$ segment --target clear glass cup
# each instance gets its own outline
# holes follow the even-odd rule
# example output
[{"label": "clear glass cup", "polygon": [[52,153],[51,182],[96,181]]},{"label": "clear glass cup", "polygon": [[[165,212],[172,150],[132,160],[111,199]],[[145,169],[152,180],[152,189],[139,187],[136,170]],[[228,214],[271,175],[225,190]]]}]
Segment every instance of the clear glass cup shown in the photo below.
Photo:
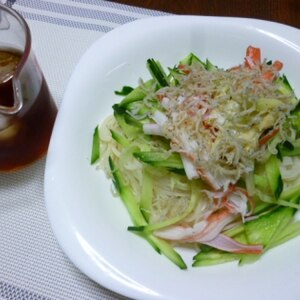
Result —
[{"label": "clear glass cup", "polygon": [[30,30],[26,22],[20,14],[4,5],[0,4],[0,171],[5,171],[18,169],[27,165],[33,162],[44,155],[47,151],[53,127],[57,112],[57,108],[53,100],[42,72],[39,66],[32,50]]}]

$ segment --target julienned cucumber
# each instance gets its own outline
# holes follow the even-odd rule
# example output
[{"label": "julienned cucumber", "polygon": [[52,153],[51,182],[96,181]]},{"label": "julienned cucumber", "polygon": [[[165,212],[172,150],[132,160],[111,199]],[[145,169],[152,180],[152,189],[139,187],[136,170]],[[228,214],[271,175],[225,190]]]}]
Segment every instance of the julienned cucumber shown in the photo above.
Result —
[{"label": "julienned cucumber", "polygon": [[[128,108],[129,105],[135,102],[143,100],[146,95],[145,91],[142,88],[138,87],[134,89],[129,93],[126,96],[121,102],[119,105],[120,107],[124,109]],[[145,83],[145,86],[146,88],[151,86],[154,82],[153,78]]]},{"label": "julienned cucumber", "polygon": [[267,179],[273,196],[277,199],[279,198],[282,192],[283,188],[283,184],[280,172],[280,160],[275,156],[271,156],[267,161],[265,165],[265,170]]},{"label": "julienned cucumber", "polygon": [[92,146],[91,161],[90,159],[91,164],[93,164],[97,162],[100,157],[100,144],[99,129],[97,125],[95,129],[94,128],[93,139]]},{"label": "julienned cucumber", "polygon": [[161,65],[158,61],[156,61],[153,59],[148,59],[147,62],[147,67],[152,76],[154,80],[156,80],[160,87],[170,86],[169,85],[169,81],[167,76]]},{"label": "julienned cucumber", "polygon": [[[300,225],[294,226],[290,223],[297,208],[280,206],[279,202],[282,198],[285,202],[298,203],[300,195],[300,188],[293,187],[289,190],[285,190],[280,172],[281,157],[286,156],[300,155],[300,148],[286,142],[278,146],[279,156],[272,155],[266,163],[254,174],[255,188],[268,196],[273,201],[261,203],[266,205],[263,211],[257,211],[257,219],[241,224],[236,232],[229,235],[234,239],[245,244],[253,244],[260,243],[267,249],[271,248],[300,233]],[[144,171],[148,168],[158,168],[158,170],[168,171],[185,174],[181,156],[177,153],[168,153],[168,149],[151,149],[146,141],[150,137],[143,134],[143,118],[133,118],[130,113],[131,109],[141,108],[140,117],[146,111],[145,118],[151,113],[149,108],[143,106],[143,100],[146,95],[145,89],[155,87],[155,90],[174,84],[176,80],[171,73],[184,74],[179,68],[169,69],[171,74],[167,75],[158,61],[149,58],[147,66],[153,78],[144,83],[144,88],[138,87],[132,90],[126,88],[121,93],[127,94],[121,102],[113,106],[115,118],[121,129],[120,131],[111,130],[111,135],[114,140],[125,149],[130,148],[136,137],[143,137],[146,145],[140,144],[132,151],[132,155],[138,160],[144,164]],[[145,175],[142,199],[135,199],[132,188],[124,182],[124,175],[118,167],[118,162],[109,157],[109,164],[114,184],[131,217],[134,226],[127,228],[147,240],[157,252],[165,255],[181,269],[187,269],[186,264],[171,244],[153,235],[153,230],[159,228],[159,224],[149,224],[147,212],[151,204],[149,193],[153,183]],[[193,266],[209,265],[236,260],[245,263],[258,259],[259,255],[249,255],[224,252],[207,246],[202,247],[202,251],[195,256]],[[179,63],[188,65],[201,64],[206,70],[213,71],[218,69],[208,59],[204,62],[191,53]],[[300,136],[300,106],[298,105],[292,113],[293,117],[289,121],[289,125],[294,127]],[[279,91],[283,94],[291,93],[292,89],[284,75],[278,79]],[[96,161],[100,155],[98,130],[95,129],[92,161]],[[263,98],[260,105],[266,105]],[[276,107],[276,100],[270,104]],[[195,201],[191,201],[189,205],[193,206]],[[295,103],[299,100],[294,98]]]},{"label": "julienned cucumber", "polygon": [[283,190],[283,183],[282,178],[280,172],[280,165],[281,161],[273,154],[263,165],[257,165],[254,175],[254,181],[256,188],[263,192],[263,193],[272,197],[276,201],[280,196]]},{"label": "julienned cucumber", "polygon": [[[114,184],[129,213],[133,222],[135,226],[143,226],[148,225],[139,207],[138,203],[132,193],[130,186],[127,186],[123,181],[123,177],[121,173],[118,169],[116,165],[113,161],[111,157],[109,157],[109,163],[113,178]],[[143,233],[142,235],[154,248],[158,252],[163,254],[167,257],[173,262],[181,269],[186,269],[187,267],[185,263],[179,254],[175,251],[173,247],[166,242],[154,236],[150,233]]]},{"label": "julienned cucumber", "polygon": [[185,173],[180,155],[177,153],[165,153],[161,152],[149,151],[145,152],[139,151],[140,152],[135,152],[133,153],[134,157],[147,164],[157,167],[162,167],[174,172],[185,174]]},{"label": "julienned cucumber", "polygon": [[[295,226],[296,230],[294,230],[291,221],[296,211],[296,209],[288,207],[278,207],[278,208],[266,214],[255,220],[246,223],[240,226],[240,229],[237,234],[233,236],[234,239],[240,242],[251,244],[262,244],[265,250],[275,247],[295,236],[294,232],[298,230],[299,235],[299,225]],[[215,248],[204,248],[204,252],[202,249],[194,258],[193,267],[214,265],[238,260],[240,264],[250,263],[256,260],[261,256],[257,255],[245,254],[230,253],[214,249]],[[286,239],[283,238],[282,234],[286,229],[285,235]],[[289,225],[291,229],[289,230]]]}]

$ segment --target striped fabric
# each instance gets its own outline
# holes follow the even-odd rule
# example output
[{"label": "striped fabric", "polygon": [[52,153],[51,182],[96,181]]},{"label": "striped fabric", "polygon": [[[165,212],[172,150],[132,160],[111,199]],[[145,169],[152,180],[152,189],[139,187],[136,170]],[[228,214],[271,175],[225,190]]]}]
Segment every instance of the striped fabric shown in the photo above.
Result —
[{"label": "striped fabric", "polygon": [[[91,281],[74,266],[64,254],[60,248],[51,230],[44,204],[43,189],[43,178],[45,163],[45,158],[27,168],[16,173],[0,174],[0,299],[11,300],[63,300],[78,299],[82,300],[105,299],[125,299]],[[67,82],[79,59],[87,48],[97,39],[116,27],[140,18],[162,15],[165,13],[117,4],[113,2],[97,0],[0,0],[13,8],[23,15],[27,21],[31,30],[34,50],[56,102],[59,107]]]},{"label": "striped fabric", "polygon": [[54,0],[50,1],[40,0],[19,0],[14,2],[14,8],[18,10],[27,19],[50,23],[65,26],[69,26],[73,28],[80,28],[104,32],[108,32],[115,27],[146,16],[152,16],[163,15],[160,12],[122,5],[113,2],[97,0]]}]

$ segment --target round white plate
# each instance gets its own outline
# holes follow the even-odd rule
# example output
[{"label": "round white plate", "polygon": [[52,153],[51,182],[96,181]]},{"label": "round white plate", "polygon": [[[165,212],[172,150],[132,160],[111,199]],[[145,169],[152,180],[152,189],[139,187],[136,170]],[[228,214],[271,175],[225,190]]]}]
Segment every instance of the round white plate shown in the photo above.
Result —
[{"label": "round white plate", "polygon": [[[55,126],[47,160],[45,179],[45,194],[48,213],[55,234],[62,248],[74,264],[87,275],[100,284],[118,293],[137,299],[231,299],[274,299],[300,299],[299,279],[300,273],[300,239],[295,239],[269,252],[260,260],[254,264],[241,267],[231,263],[210,267],[179,269],[163,256],[157,254],[147,242],[126,230],[131,223],[128,214],[120,199],[111,195],[111,184],[102,173],[90,165],[90,159],[92,136],[95,126],[112,112],[112,105],[121,99],[113,93],[124,85],[136,86],[139,78],[149,79],[150,75],[146,69],[146,59],[153,58],[159,60],[164,67],[173,66],[188,53],[193,52],[203,59],[208,58],[217,65],[225,68],[242,63],[248,44],[261,48],[263,57],[274,60],[278,59],[284,62],[284,72],[288,77],[297,94],[300,95],[299,71],[300,67],[300,30],[276,23],[250,19],[190,16],[172,16],[143,19],[121,26],[107,34],[92,45],[79,62],[69,82]],[[182,251],[184,257],[190,265],[192,252]]]}]

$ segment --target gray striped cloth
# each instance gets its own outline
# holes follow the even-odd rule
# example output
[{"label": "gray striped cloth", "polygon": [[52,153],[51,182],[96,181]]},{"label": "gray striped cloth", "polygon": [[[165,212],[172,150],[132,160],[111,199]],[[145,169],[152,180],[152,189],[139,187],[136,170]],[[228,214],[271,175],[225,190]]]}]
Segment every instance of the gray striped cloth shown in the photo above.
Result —
[{"label": "gray striped cloth", "polygon": [[[45,158],[22,171],[7,174],[0,173],[0,299],[12,300],[89,299],[125,299],[90,280],[75,267],[64,254],[57,243],[50,226],[45,208],[43,193]],[[60,106],[66,85],[70,76],[83,52],[96,40],[114,28],[131,21],[141,18],[160,15],[164,13],[119,4],[107,1],[96,0],[11,0],[5,2],[24,16],[28,23],[32,33],[34,51],[40,64],[56,102]]]}]

